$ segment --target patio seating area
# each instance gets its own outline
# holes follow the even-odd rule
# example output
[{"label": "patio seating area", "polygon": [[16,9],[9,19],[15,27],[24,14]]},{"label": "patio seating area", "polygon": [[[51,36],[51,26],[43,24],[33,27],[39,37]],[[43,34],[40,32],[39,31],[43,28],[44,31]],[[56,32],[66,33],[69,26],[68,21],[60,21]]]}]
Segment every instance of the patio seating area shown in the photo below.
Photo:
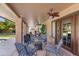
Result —
[{"label": "patio seating area", "polygon": [[79,6],[78,2],[77,4],[75,3],[45,3],[46,4],[42,3],[33,3],[35,4],[29,3],[30,4],[25,3],[21,4],[22,3],[1,3],[0,6],[0,56],[75,56],[79,55],[79,7],[77,6]]},{"label": "patio seating area", "polygon": [[[23,48],[23,44],[20,43],[15,43],[16,41],[15,41],[15,38],[12,39],[9,39],[5,41],[4,39],[3,41],[0,40],[1,42],[0,42],[0,52],[2,52],[2,53],[0,53],[0,56],[58,56],[55,53],[52,53],[48,51],[43,47],[44,49],[37,49],[38,47],[34,47],[33,43],[32,44],[31,43],[27,47],[25,43],[24,46],[26,46],[26,48],[28,48],[28,52],[29,54],[26,54],[26,52],[25,51],[27,50],[25,48]],[[59,56],[75,56],[75,55],[73,55],[71,52],[67,51],[66,49],[60,48],[59,52],[61,53],[61,55],[59,55]],[[18,51],[18,49],[20,50]],[[19,45],[19,46],[18,46]],[[39,46],[40,47],[40,46]],[[53,46],[54,47],[54,46]],[[25,49],[25,50],[24,50]],[[8,52],[9,52],[9,53]]]}]

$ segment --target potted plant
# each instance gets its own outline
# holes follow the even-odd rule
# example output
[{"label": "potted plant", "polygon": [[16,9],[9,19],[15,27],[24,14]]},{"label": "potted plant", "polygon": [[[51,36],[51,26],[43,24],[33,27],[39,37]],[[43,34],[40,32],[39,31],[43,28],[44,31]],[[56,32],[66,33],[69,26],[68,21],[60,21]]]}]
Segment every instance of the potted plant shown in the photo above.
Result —
[{"label": "potted plant", "polygon": [[43,24],[41,24],[40,31],[41,34],[45,34],[46,32],[46,26]]}]

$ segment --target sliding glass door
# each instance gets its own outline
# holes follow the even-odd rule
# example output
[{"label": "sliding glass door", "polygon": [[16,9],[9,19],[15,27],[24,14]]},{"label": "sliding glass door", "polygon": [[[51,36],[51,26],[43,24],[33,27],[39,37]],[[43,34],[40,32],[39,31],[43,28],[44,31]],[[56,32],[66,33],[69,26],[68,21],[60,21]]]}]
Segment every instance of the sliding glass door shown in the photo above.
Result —
[{"label": "sliding glass door", "polygon": [[69,18],[70,19],[66,19],[62,21],[62,34],[63,44],[67,49],[71,49],[72,45],[71,47],[71,19]]},{"label": "sliding glass door", "polygon": [[79,25],[78,27],[79,23],[79,18],[78,20],[79,16],[79,15],[72,15],[72,16],[60,19],[61,20],[56,20],[56,40],[55,38],[56,45],[58,43],[60,39],[63,39],[63,48],[67,49],[68,50],[77,55],[79,52],[78,50],[79,48],[78,42],[79,38]]}]

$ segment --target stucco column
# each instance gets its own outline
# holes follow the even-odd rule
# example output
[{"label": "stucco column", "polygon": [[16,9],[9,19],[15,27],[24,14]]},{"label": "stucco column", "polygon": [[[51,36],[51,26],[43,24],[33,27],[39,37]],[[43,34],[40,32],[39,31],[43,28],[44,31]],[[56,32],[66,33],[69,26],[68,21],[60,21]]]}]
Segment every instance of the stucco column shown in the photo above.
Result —
[{"label": "stucco column", "polygon": [[48,39],[47,40],[48,42],[52,40],[49,38],[51,35],[51,22],[49,18],[48,20],[46,20],[44,24],[46,25],[47,33],[47,37]]},{"label": "stucco column", "polygon": [[17,20],[16,18],[16,42],[17,42],[21,43],[22,37],[22,26],[23,28],[22,23],[22,18],[18,18]]},{"label": "stucco column", "polygon": [[55,38],[54,40],[52,36],[51,38],[51,19],[49,19],[45,21],[44,24],[46,25],[47,33],[47,41],[48,43],[52,43],[53,46],[55,43]]}]

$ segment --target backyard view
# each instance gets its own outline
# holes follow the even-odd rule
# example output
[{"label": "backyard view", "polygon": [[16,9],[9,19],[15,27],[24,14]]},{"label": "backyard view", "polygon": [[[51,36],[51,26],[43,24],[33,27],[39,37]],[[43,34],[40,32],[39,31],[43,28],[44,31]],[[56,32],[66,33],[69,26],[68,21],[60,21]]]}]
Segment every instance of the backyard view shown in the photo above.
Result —
[{"label": "backyard view", "polygon": [[15,23],[5,18],[1,17],[0,18],[0,39],[5,39],[14,38],[15,36]]}]

